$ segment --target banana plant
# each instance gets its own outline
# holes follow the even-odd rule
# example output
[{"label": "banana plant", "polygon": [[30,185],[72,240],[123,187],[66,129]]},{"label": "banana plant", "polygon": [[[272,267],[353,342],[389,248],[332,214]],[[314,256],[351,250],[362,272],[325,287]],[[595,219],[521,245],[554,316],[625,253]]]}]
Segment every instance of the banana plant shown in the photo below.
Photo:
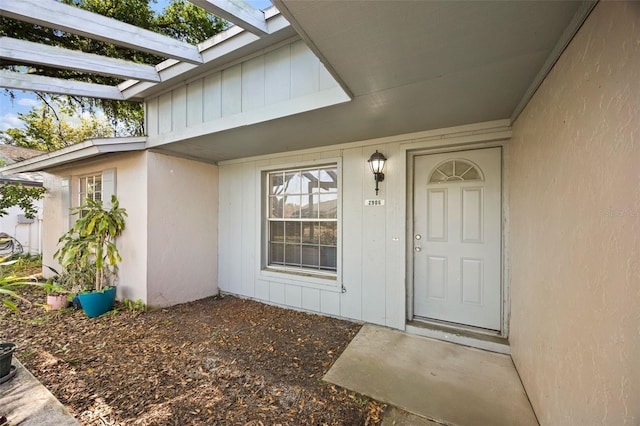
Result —
[{"label": "banana plant", "polygon": [[117,263],[122,260],[114,240],[125,230],[125,218],[127,214],[125,209],[119,207],[119,202],[114,194],[111,200],[111,207],[106,209],[101,201],[95,201],[88,198],[84,205],[70,209],[73,214],[79,216],[73,227],[59,239],[60,249],[53,255],[64,268],[85,268],[91,265],[95,265],[95,291],[100,291],[104,288],[105,275],[115,270]]}]

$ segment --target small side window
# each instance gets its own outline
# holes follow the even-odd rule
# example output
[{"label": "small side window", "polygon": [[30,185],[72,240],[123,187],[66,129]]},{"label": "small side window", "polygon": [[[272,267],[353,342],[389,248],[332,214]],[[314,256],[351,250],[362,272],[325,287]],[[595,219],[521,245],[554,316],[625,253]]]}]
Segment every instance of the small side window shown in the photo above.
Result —
[{"label": "small side window", "polygon": [[85,204],[87,198],[88,198],[94,201],[104,201],[102,196],[103,192],[102,185],[102,175],[100,174],[98,175],[92,175],[80,177],[79,184],[78,205]]}]

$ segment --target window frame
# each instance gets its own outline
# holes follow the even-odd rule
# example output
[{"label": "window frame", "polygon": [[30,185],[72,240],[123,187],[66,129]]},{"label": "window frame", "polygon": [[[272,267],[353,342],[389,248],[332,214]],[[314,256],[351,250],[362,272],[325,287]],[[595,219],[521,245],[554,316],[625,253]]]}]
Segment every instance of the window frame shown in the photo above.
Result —
[{"label": "window frame", "polygon": [[[260,168],[260,198],[261,208],[259,217],[261,241],[259,246],[260,274],[268,279],[278,278],[280,282],[305,283],[316,284],[323,288],[328,286],[338,288],[341,282],[342,270],[342,165],[341,158],[329,158],[321,160],[279,164]],[[336,271],[326,271],[308,268],[283,265],[269,265],[269,232],[270,228],[269,205],[270,190],[269,183],[269,174],[276,172],[283,172],[314,169],[325,167],[335,167],[337,175],[337,206],[335,222],[336,226]]]},{"label": "window frame", "polygon": [[[96,177],[100,179],[100,191],[98,191],[100,195],[100,199],[96,200],[94,196],[90,197],[93,201],[97,201],[104,202],[104,180],[102,172],[96,172],[82,175],[78,177],[78,189],[77,196],[78,206],[84,205],[89,194],[88,187],[89,182],[89,178],[93,178],[93,185],[96,181]],[[86,182],[83,186],[83,179]],[[84,197],[81,195],[84,194]]]}]

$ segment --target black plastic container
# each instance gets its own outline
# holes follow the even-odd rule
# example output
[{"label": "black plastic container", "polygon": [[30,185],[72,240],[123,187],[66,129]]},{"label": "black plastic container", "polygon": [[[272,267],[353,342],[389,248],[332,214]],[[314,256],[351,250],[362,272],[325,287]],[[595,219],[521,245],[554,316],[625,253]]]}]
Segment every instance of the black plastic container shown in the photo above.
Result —
[{"label": "black plastic container", "polygon": [[15,343],[0,343],[0,379],[7,375],[11,372],[11,368],[12,356],[15,349]]}]

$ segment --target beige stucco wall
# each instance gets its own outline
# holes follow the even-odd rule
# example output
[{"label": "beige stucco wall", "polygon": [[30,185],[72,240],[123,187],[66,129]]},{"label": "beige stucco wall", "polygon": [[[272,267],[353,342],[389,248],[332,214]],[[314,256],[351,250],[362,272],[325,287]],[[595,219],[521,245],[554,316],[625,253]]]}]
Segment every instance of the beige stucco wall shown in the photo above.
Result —
[{"label": "beige stucco wall", "polygon": [[640,52],[640,3],[600,2],[514,125],[508,172],[510,183],[511,350],[513,358],[541,425],[640,425]]},{"label": "beige stucco wall", "polygon": [[97,174],[109,169],[116,169],[116,193],[121,204],[128,212],[125,232],[118,239],[117,244],[123,260],[119,267],[118,298],[140,299],[150,306],[165,306],[197,299],[217,294],[217,257],[218,175],[217,166],[145,151],[108,155],[92,161],[56,169],[44,183],[48,190],[45,199],[44,215],[43,254],[44,264],[60,268],[53,258],[58,238],[69,229],[68,200],[64,194],[64,180],[68,179],[70,183],[68,191],[73,205],[78,205],[78,178],[83,175]]},{"label": "beige stucco wall", "polygon": [[[147,218],[145,152],[118,154],[72,166],[56,169],[50,173],[57,175],[46,179],[44,183],[47,191],[44,202],[43,263],[59,268],[52,255],[57,249],[58,238],[70,228],[68,205],[62,192],[61,179],[69,179],[71,205],[78,205],[78,177],[89,174],[97,174],[109,169],[116,168],[116,191],[121,207],[125,208],[128,214],[125,232],[118,238],[117,245],[123,260],[119,265],[118,285],[118,298],[141,299],[146,302],[147,296],[146,286],[147,278],[145,265],[147,255],[145,243],[147,232],[146,222]],[[45,267],[44,272],[50,274]]]},{"label": "beige stucco wall", "polygon": [[162,306],[200,299],[218,293],[217,277],[218,171],[218,166],[149,152],[147,161],[148,173],[148,253],[147,264],[149,281],[147,303],[151,306]]}]

